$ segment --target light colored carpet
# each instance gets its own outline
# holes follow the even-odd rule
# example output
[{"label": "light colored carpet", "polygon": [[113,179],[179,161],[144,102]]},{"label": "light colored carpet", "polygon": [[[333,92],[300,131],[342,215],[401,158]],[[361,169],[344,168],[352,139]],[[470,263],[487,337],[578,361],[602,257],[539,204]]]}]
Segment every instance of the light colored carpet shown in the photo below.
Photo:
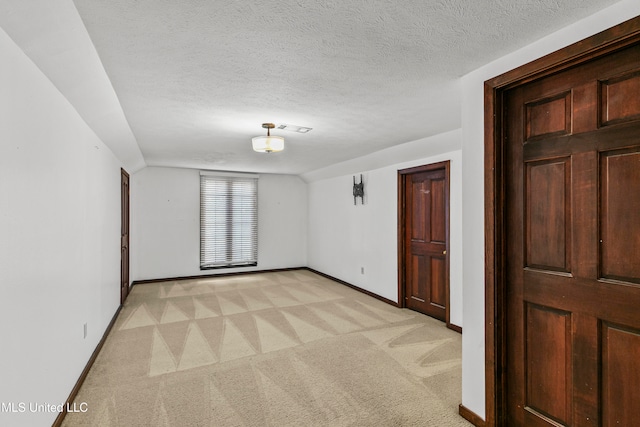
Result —
[{"label": "light colored carpet", "polygon": [[461,337],[438,321],[415,312],[394,307],[306,270],[135,285],[75,400],[76,404],[86,403],[87,412],[68,413],[62,426],[433,426],[471,426],[457,414],[461,396]]}]

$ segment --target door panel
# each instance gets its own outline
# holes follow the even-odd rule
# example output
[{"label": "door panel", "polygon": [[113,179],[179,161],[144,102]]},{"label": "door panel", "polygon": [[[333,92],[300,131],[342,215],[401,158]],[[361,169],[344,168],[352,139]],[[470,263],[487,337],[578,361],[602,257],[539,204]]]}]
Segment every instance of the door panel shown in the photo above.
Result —
[{"label": "door panel", "polygon": [[570,133],[571,129],[571,92],[563,92],[563,93],[542,99],[527,103],[526,108],[526,141],[536,138],[547,137],[554,135],[562,135]]},{"label": "door panel", "polygon": [[427,278],[428,269],[426,256],[413,254],[410,263],[412,267],[411,270],[410,291],[408,294],[411,299],[424,303],[428,298],[428,288],[423,284],[428,283]]},{"label": "door panel", "polygon": [[640,99],[637,95],[640,91],[640,72],[635,71],[600,82],[601,115],[600,118],[602,125],[607,125],[636,120],[640,119]]},{"label": "door panel", "polygon": [[448,176],[446,164],[437,164],[401,172],[402,188],[401,217],[404,237],[402,240],[403,250],[402,284],[401,293],[404,297],[406,307],[419,311],[444,321],[447,321],[448,289],[448,258],[447,254],[448,242]]},{"label": "door panel", "polygon": [[527,344],[526,355],[527,371],[526,386],[526,408],[531,414],[539,417],[551,419],[566,425],[570,425],[571,415],[570,399],[571,381],[571,314],[566,312],[532,304],[527,304],[526,319],[526,340]]},{"label": "door panel", "polygon": [[444,308],[446,305],[446,260],[444,256],[438,255],[434,255],[430,257],[430,282],[432,285],[430,288],[430,300],[432,305],[438,306]]},{"label": "door panel", "polygon": [[412,179],[409,189],[408,195],[411,202],[410,205],[411,214],[410,219],[411,223],[410,236],[412,243],[425,243],[429,241],[431,221],[429,221],[428,214],[430,210],[431,198],[422,196],[429,191],[426,187],[426,181]]},{"label": "door panel", "polygon": [[571,235],[570,231],[571,209],[570,197],[571,169],[570,159],[565,158],[548,161],[526,163],[526,182],[527,200],[525,224],[527,235],[527,267],[570,272],[570,247]]},{"label": "door panel", "polygon": [[445,216],[447,211],[445,206],[446,202],[444,169],[436,176],[435,174],[430,177],[430,188],[426,191],[430,191],[430,197],[428,198],[430,202],[430,210],[428,216],[430,219],[430,241],[434,243],[446,244],[446,223]]},{"label": "door panel", "polygon": [[600,228],[601,232],[601,265],[602,277],[636,283],[640,283],[640,233],[628,233],[637,228],[640,221],[640,149],[634,149],[604,153],[601,157],[600,180],[601,208]]},{"label": "door panel", "polygon": [[603,401],[603,427],[629,425],[636,425],[640,417],[640,407],[637,400],[638,393],[637,389],[640,382],[640,372],[637,368],[638,360],[640,360],[640,330],[630,331],[615,325],[604,324],[602,330],[603,361],[602,365],[603,389],[602,397]]},{"label": "door panel", "polygon": [[640,46],[634,46],[611,55],[507,91],[505,99],[506,270],[507,302],[507,419],[510,426],[593,426],[633,425],[640,415],[633,402],[640,402],[640,221]]}]

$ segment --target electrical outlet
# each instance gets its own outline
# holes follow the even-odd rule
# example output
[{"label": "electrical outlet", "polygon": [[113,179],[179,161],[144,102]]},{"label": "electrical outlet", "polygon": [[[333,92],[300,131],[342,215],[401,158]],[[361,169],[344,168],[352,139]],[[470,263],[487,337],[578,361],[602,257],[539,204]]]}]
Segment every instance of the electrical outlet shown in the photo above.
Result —
[{"label": "electrical outlet", "polygon": [[364,269],[364,267],[361,267],[361,274],[364,275],[365,274]]},{"label": "electrical outlet", "polygon": [[87,335],[87,323],[84,323],[83,328],[83,338],[86,339]]}]

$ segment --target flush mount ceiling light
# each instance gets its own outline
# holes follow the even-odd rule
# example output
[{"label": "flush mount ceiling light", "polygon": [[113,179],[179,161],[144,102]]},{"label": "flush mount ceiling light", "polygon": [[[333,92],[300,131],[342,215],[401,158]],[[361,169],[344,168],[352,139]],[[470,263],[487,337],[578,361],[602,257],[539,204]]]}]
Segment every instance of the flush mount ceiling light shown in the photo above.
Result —
[{"label": "flush mount ceiling light", "polygon": [[284,138],[279,136],[270,136],[270,129],[272,129],[276,126],[272,123],[263,123],[262,126],[263,128],[267,129],[267,136],[259,136],[252,138],[252,142],[253,150],[257,152],[264,152],[269,153],[282,151],[284,148]]}]

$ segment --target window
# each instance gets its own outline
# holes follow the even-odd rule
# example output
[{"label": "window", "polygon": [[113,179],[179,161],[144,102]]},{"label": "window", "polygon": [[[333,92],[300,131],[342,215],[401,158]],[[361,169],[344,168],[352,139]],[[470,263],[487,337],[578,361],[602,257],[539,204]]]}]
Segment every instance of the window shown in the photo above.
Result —
[{"label": "window", "polygon": [[200,270],[224,267],[245,266],[257,266],[257,188],[258,176],[246,174],[229,174],[206,172],[202,171],[200,181]]}]

